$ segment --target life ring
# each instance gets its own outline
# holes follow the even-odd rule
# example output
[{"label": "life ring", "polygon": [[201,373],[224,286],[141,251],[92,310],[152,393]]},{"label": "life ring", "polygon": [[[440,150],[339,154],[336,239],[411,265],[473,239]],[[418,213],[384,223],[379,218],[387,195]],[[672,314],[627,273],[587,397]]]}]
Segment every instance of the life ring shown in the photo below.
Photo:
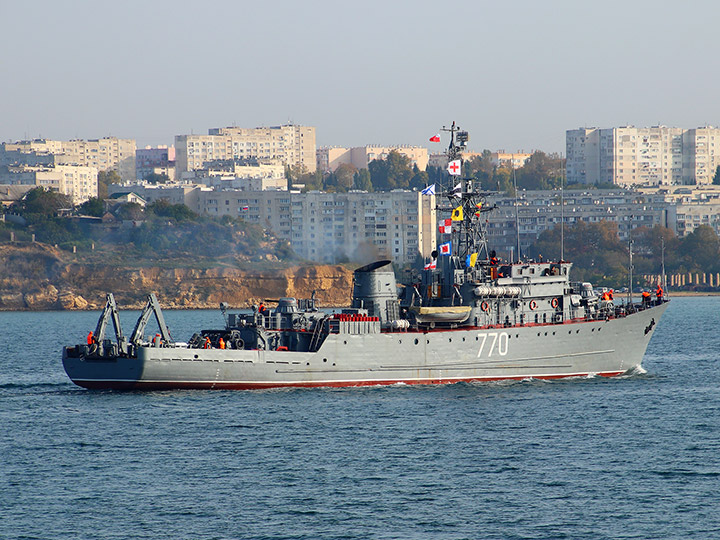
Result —
[{"label": "life ring", "polygon": [[555,309],[556,308],[558,307],[559,303],[557,298],[553,298],[551,301],[551,307]]},{"label": "life ring", "polygon": [[489,308],[489,306],[487,302],[485,301],[483,301],[480,306],[481,310],[485,312],[487,312]]},{"label": "life ring", "polygon": [[529,304],[529,308],[532,310],[534,310],[537,308],[537,304],[535,300],[531,300]]}]

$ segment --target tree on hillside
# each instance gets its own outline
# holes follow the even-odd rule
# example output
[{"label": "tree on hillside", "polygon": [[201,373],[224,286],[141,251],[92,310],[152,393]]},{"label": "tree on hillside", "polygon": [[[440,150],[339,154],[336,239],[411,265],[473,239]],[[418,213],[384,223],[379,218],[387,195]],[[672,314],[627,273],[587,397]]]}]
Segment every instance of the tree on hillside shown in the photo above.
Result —
[{"label": "tree on hillside", "polygon": [[54,216],[59,209],[67,209],[72,207],[72,202],[68,196],[40,187],[27,191],[20,201],[13,204],[13,210],[27,218],[31,215],[50,217]]},{"label": "tree on hillside", "polygon": [[374,191],[369,170],[364,168],[357,171],[354,176],[354,189],[362,190],[370,192]]},{"label": "tree on hillside", "polygon": [[102,199],[106,199],[108,196],[108,186],[111,184],[119,184],[123,182],[120,176],[116,171],[112,170],[106,171],[98,171],[98,198]]},{"label": "tree on hillside", "polygon": [[679,253],[688,270],[709,271],[716,271],[720,268],[718,264],[718,260],[720,256],[720,240],[712,227],[705,225],[701,225],[692,232],[680,240]]},{"label": "tree on hillside", "polygon": [[171,218],[178,222],[187,221],[195,221],[199,216],[184,204],[172,204],[165,199],[159,199],[146,207],[146,214],[150,212],[156,216]]},{"label": "tree on hillside", "polygon": [[402,188],[408,188],[410,181],[414,175],[410,158],[392,149],[386,159],[378,159],[371,161],[368,167],[370,173],[373,186],[376,191],[387,191]]},{"label": "tree on hillside", "polygon": [[126,220],[137,221],[145,219],[145,213],[143,207],[137,203],[131,202],[120,206],[116,213],[118,219],[122,220]]},{"label": "tree on hillside", "polygon": [[[576,280],[587,280],[598,284],[609,283],[621,283],[627,273],[628,257],[628,248],[618,237],[618,230],[616,222],[604,221],[596,223],[586,223],[581,221],[564,229],[564,259],[574,261],[573,272]],[[543,232],[528,250],[529,255],[534,258],[559,259],[561,248],[561,228],[557,226],[552,229]]]},{"label": "tree on hillside", "polygon": [[720,185],[720,167],[719,165],[716,169],[715,175],[714,175],[712,184],[713,183],[715,185]]},{"label": "tree on hillside", "polygon": [[152,184],[163,184],[169,182],[170,178],[165,174],[159,174],[154,172],[146,175],[144,180]]},{"label": "tree on hillside", "polygon": [[288,181],[288,188],[291,188],[293,184],[301,184],[305,185],[304,191],[317,190],[323,189],[323,174],[319,169],[314,172],[308,172],[305,166],[300,165],[298,166],[287,166],[285,170],[285,174]]},{"label": "tree on hillside", "polygon": [[354,176],[358,170],[353,164],[344,163],[339,165],[335,171],[326,178],[325,183],[326,188],[334,187],[336,192],[346,192],[353,188],[354,180]]},{"label": "tree on hillside", "polygon": [[540,151],[536,151],[530,157],[523,166],[517,170],[517,183],[519,189],[536,190],[545,190],[559,188],[562,177],[563,161],[561,158],[553,158]]},{"label": "tree on hillside", "polygon": [[[429,174],[425,171],[421,171],[417,170],[414,175],[411,179],[409,185],[411,189],[419,190],[423,189],[430,184],[429,179]],[[414,168],[417,169],[417,167]]]},{"label": "tree on hillside", "polygon": [[104,204],[102,199],[98,198],[90,198],[79,206],[78,210],[81,215],[91,216],[98,217],[102,217],[104,213]]}]

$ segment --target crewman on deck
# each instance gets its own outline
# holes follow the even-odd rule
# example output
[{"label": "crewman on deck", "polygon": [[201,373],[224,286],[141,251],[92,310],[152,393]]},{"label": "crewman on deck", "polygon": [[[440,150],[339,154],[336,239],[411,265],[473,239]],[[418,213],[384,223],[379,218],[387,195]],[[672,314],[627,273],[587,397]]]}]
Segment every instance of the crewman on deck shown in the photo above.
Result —
[{"label": "crewman on deck", "polygon": [[212,345],[210,340],[209,337],[206,336],[203,346],[204,349],[208,349],[212,348]]},{"label": "crewman on deck", "polygon": [[265,305],[261,302],[258,310],[260,315],[267,316],[269,313],[269,311]]},{"label": "crewman on deck", "polygon": [[651,296],[649,291],[645,290],[643,290],[642,295],[642,304],[645,306],[649,306],[651,302]]},{"label": "crewman on deck", "polygon": [[614,296],[613,295],[614,292],[611,288],[608,294],[609,294],[609,300],[612,301],[614,300]]},{"label": "crewman on deck", "polygon": [[91,345],[95,343],[95,338],[93,332],[94,331],[90,331],[87,337],[87,345]]},{"label": "crewman on deck", "polygon": [[663,300],[664,292],[660,284],[657,285],[656,294],[656,300],[657,304],[661,304]]},{"label": "crewman on deck", "polygon": [[226,345],[224,339],[221,337],[220,336],[218,343],[218,348],[221,349],[226,349]]},{"label": "crewman on deck", "polygon": [[606,291],[602,293],[601,300],[605,301],[609,301],[611,299],[610,294],[608,291]]}]

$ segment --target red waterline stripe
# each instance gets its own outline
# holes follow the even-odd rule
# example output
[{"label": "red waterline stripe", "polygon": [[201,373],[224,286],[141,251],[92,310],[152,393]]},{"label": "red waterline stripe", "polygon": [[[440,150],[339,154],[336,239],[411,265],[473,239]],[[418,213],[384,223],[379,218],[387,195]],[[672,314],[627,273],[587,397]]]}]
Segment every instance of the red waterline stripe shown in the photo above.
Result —
[{"label": "red waterline stripe", "polygon": [[[385,386],[397,384],[418,385],[431,385],[452,384],[460,382],[474,382],[512,380],[522,380],[530,378],[542,380],[548,380],[588,376],[592,373],[576,373],[565,375],[554,375],[499,377],[485,377],[450,379],[392,380],[365,380],[357,381],[276,383],[213,382],[129,381],[92,381],[88,380],[74,381],[78,385],[88,389],[139,390],[201,389],[208,390],[243,390],[300,387],[306,388],[329,387],[348,387]],[[603,377],[613,377],[625,373],[625,371],[594,373]]]}]

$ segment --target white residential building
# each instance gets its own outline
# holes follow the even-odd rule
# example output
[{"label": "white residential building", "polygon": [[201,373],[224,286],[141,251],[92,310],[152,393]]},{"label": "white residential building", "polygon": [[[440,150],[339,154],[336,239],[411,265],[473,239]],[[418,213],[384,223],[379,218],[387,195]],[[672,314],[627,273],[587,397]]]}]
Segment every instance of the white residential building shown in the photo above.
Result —
[{"label": "white residential building", "polygon": [[250,158],[259,159],[278,159],[284,165],[304,167],[308,172],[316,171],[316,155],[315,128],[306,126],[284,125],[275,127],[245,128],[230,127],[209,129],[208,135],[179,135],[175,137],[176,159],[176,168],[178,173],[204,168],[206,163],[219,160],[242,159]]},{"label": "white residential building", "polygon": [[114,137],[105,137],[100,139],[60,141],[40,139],[3,143],[0,149],[0,164],[34,164],[30,161],[35,160],[37,164],[43,163],[47,165],[69,165],[91,167],[99,171],[115,170],[126,181],[135,180],[135,158],[136,144],[134,139],[121,139]]},{"label": "white residential building", "polygon": [[41,166],[5,167],[0,174],[0,184],[17,185],[27,185],[41,187],[69,196],[74,205],[80,204],[93,197],[98,197],[98,172],[96,168],[91,167],[68,165],[56,165],[51,167]]},{"label": "white residential building", "polygon": [[354,192],[342,193],[271,191],[254,191],[231,189],[216,189],[195,184],[159,184],[136,183],[109,186],[109,194],[134,192],[150,203],[163,198],[174,204],[183,203],[195,212],[208,215],[238,217],[272,231],[279,238],[288,240],[296,253],[306,259],[318,262],[336,262],[349,261],[364,262],[385,258],[400,264],[413,263],[418,256],[429,257],[436,246],[435,196],[422,196],[419,192],[399,190],[381,193]]},{"label": "white residential building", "polygon": [[585,128],[566,131],[567,171],[568,183],[612,183],[622,186],[698,185],[712,183],[717,168],[720,164],[720,129],[709,127],[693,129],[671,128],[663,126],[645,128],[627,127],[605,129]]}]

